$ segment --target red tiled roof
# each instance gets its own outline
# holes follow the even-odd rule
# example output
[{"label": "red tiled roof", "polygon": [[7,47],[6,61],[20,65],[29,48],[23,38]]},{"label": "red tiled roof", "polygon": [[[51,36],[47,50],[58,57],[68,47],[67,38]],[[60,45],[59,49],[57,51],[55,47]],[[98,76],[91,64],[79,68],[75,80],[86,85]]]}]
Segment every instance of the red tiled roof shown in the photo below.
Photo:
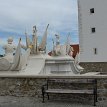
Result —
[{"label": "red tiled roof", "polygon": [[74,51],[73,52],[73,58],[75,58],[76,54],[79,53],[79,44],[74,44],[70,46],[73,47]]}]

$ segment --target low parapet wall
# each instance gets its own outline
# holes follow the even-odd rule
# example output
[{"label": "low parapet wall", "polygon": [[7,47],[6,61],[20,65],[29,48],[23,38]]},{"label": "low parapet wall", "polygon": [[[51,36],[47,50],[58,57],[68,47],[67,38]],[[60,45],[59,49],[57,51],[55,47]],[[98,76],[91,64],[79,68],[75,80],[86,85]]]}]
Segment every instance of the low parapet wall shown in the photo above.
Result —
[{"label": "low parapet wall", "polygon": [[30,78],[0,78],[0,95],[4,95],[5,97],[5,95],[16,96],[33,96],[37,97],[41,96],[41,89],[42,83],[43,85],[46,81],[46,79],[40,79],[32,78],[34,79]]},{"label": "low parapet wall", "polygon": [[[47,82],[47,78],[15,78],[1,77],[0,80],[0,96],[8,96],[6,95],[11,96],[19,96],[17,97],[22,96],[33,96],[37,98],[41,98],[41,93],[42,95],[41,90],[41,86]],[[107,99],[107,79],[98,79],[98,87],[99,91],[98,93],[98,97],[106,97]],[[76,86],[76,88],[78,87],[80,86]],[[78,94],[77,96],[79,96]],[[66,85],[65,86],[66,88]]]}]

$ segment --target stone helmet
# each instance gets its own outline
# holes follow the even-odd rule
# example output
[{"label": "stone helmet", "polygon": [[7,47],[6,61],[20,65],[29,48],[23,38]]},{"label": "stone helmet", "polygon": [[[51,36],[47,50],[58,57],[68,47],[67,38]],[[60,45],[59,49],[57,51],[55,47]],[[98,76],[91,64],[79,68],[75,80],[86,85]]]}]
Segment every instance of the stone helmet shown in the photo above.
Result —
[{"label": "stone helmet", "polygon": [[7,43],[12,43],[13,41],[13,37],[9,37],[7,41],[9,42]]}]

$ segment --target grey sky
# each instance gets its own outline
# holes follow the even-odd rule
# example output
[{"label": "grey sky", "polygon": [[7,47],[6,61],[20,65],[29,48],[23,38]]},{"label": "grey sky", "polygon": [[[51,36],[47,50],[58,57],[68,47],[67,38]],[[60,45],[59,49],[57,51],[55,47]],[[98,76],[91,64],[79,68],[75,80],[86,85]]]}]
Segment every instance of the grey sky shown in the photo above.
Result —
[{"label": "grey sky", "polygon": [[25,27],[29,34],[30,33],[32,32],[32,27],[33,25],[37,25],[39,33],[44,31],[45,27],[49,22],[50,26],[50,32],[54,34],[55,32],[59,32],[66,30],[66,32],[70,32],[72,30],[70,29],[75,30],[75,26],[77,26],[73,24],[77,24],[75,19],[77,14],[76,5],[76,0],[0,0],[0,31],[7,31],[11,32],[24,33],[25,29]]},{"label": "grey sky", "polygon": [[[5,44],[7,40],[7,35],[6,37],[5,34],[8,35],[8,32],[11,32],[9,35],[10,37],[12,32],[14,33],[22,34],[22,36],[25,32],[25,28],[27,32],[30,36],[32,33],[32,26],[35,25],[37,26],[39,36],[42,36],[46,27],[48,23],[50,24],[48,32],[48,48],[51,49],[52,47],[52,38],[54,37],[55,33],[60,34],[61,38],[61,42],[65,43],[67,34],[70,32],[72,35],[71,40],[73,40],[73,43],[78,43],[78,23],[77,19],[78,17],[77,4],[77,0],[0,0],[0,45],[1,45]],[[16,38],[16,35],[11,35],[15,37],[14,40],[15,43],[17,43],[19,37]],[[4,50],[0,50],[1,53]],[[6,33],[2,33],[3,32],[4,32]]]}]

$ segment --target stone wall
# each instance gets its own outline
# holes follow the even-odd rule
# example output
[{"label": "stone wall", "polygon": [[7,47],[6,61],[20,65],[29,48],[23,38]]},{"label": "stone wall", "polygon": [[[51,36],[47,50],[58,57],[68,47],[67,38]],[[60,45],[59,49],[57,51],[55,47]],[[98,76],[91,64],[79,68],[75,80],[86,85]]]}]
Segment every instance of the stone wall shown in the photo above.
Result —
[{"label": "stone wall", "polygon": [[37,97],[41,96],[41,88],[42,84],[43,84],[47,81],[44,79],[38,79],[26,78],[28,79],[24,78],[0,78],[0,95],[4,95],[19,96],[33,96]]},{"label": "stone wall", "polygon": [[97,72],[95,71],[103,72],[107,72],[107,62],[83,62],[85,63],[80,63],[80,64],[84,69],[83,73],[90,72]]},{"label": "stone wall", "polygon": [[[25,96],[33,96],[37,98],[40,98],[42,100],[41,96],[42,98],[41,86],[47,82],[46,80],[48,79],[44,79],[30,78],[0,78],[0,96],[7,96],[5,95],[14,96],[18,96],[16,97]],[[99,81],[98,79],[98,87],[99,89],[98,94],[99,98],[106,97],[107,99],[107,80],[100,79]],[[79,95],[73,95],[69,96],[69,95],[65,97],[69,98],[68,97],[74,98],[75,96],[78,100],[80,97],[83,98]],[[75,88],[77,89],[77,87],[81,88],[81,86],[79,85],[73,85],[72,87],[70,83],[70,88],[74,87]],[[60,88],[60,84],[57,84],[57,87]],[[64,87],[66,88],[67,87],[66,84],[62,87],[64,88]],[[56,86],[52,84],[52,88],[54,86],[55,88]],[[58,98],[61,98],[61,100],[63,95],[60,95],[62,96]],[[60,96],[59,94],[57,97]],[[86,97],[89,98],[91,97]],[[91,98],[93,98],[92,96]]]}]

